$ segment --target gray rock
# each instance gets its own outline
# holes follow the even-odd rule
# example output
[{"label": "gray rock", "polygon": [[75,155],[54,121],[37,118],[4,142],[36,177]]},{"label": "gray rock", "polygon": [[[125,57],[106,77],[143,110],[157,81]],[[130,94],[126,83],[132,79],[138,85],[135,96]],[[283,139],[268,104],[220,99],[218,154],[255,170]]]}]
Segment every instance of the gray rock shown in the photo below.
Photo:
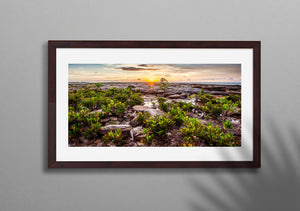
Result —
[{"label": "gray rock", "polygon": [[202,88],[204,86],[200,84],[195,84],[190,87],[195,88]]},{"label": "gray rock", "polygon": [[158,109],[148,109],[147,111],[150,115],[151,117],[158,116],[162,116],[164,113],[162,110]]},{"label": "gray rock", "polygon": [[223,91],[210,91],[210,94],[213,95],[219,95],[226,96],[229,94]]},{"label": "gray rock", "polygon": [[[146,106],[137,105],[133,107],[133,109],[139,112],[148,112],[152,117],[157,116],[155,115],[161,116],[165,113],[159,109],[154,109],[150,107]],[[136,122],[136,117],[130,122],[134,124],[135,120]]]},{"label": "gray rock", "polygon": [[168,98],[173,99],[177,99],[181,97],[180,95],[176,94],[168,96]]},{"label": "gray rock", "polygon": [[138,125],[139,124],[138,117],[137,115],[136,117],[135,117],[130,121],[130,125],[134,127]]},{"label": "gray rock", "polygon": [[83,143],[88,143],[89,141],[90,140],[83,138],[85,137],[80,137],[79,140]]},{"label": "gray rock", "polygon": [[[144,144],[140,142],[137,142],[137,146],[141,146],[139,147],[144,146]],[[142,139],[141,138],[141,140],[142,140]]]},{"label": "gray rock", "polygon": [[132,88],[130,89],[137,88],[133,85],[129,85],[128,88]]},{"label": "gray rock", "polygon": [[110,119],[108,118],[106,118],[101,120],[103,121],[101,122],[105,123],[110,121]]},{"label": "gray rock", "polygon": [[241,95],[241,92],[239,91],[227,91],[228,94],[236,94]]},{"label": "gray rock", "polygon": [[232,119],[231,122],[232,125],[240,125],[240,120],[236,120]]},{"label": "gray rock", "polygon": [[151,109],[151,107],[138,105],[133,106],[133,109],[139,112],[143,112],[149,110],[147,109]]},{"label": "gray rock", "polygon": [[229,86],[228,85],[227,90],[240,91],[241,90],[241,86]]},{"label": "gray rock", "polygon": [[226,91],[226,87],[224,86],[206,86],[208,87],[203,87],[203,89],[211,91],[221,91],[225,92]]},{"label": "gray rock", "polygon": [[192,94],[197,94],[201,92],[201,89],[193,88],[187,88],[185,91],[185,93]]},{"label": "gray rock", "polygon": [[130,118],[134,117],[133,118],[136,117],[137,115],[136,111],[132,112],[134,113],[129,113],[129,117],[132,117]]},{"label": "gray rock", "polygon": [[110,121],[117,121],[119,119],[116,117],[112,117],[111,116]]},{"label": "gray rock", "polygon": [[102,109],[98,109],[98,110],[91,111],[90,113],[102,113]]},{"label": "gray rock", "polygon": [[182,93],[180,96],[180,98],[184,99],[188,97],[188,93]]},{"label": "gray rock", "polygon": [[129,132],[132,128],[132,126],[130,125],[106,125],[108,126],[104,126],[100,128],[100,132],[101,134],[105,134],[111,131],[114,131],[118,129],[121,129],[122,133],[124,133]]},{"label": "gray rock", "polygon": [[113,143],[108,143],[107,146],[110,147],[115,147],[117,146]]},{"label": "gray rock", "polygon": [[158,90],[157,89],[156,94],[163,94],[165,92],[162,90]]},{"label": "gray rock", "polygon": [[142,134],[143,130],[142,126],[140,126],[138,127],[132,128],[130,132],[132,139],[133,140],[138,139],[136,140],[140,140],[137,138],[135,138],[141,135],[144,135]]}]

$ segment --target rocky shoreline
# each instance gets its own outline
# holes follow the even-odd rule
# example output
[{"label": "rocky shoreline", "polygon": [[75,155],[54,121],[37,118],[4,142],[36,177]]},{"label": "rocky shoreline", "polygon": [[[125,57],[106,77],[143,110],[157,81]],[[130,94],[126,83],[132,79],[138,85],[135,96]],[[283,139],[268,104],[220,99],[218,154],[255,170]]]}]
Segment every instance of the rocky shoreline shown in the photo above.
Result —
[{"label": "rocky shoreline", "polygon": [[[69,92],[74,92],[74,90],[78,90],[85,88],[108,90],[113,87],[120,89],[130,88],[135,93],[141,93],[143,104],[128,107],[122,116],[110,115],[102,119],[99,134],[103,135],[107,134],[111,131],[121,130],[125,140],[122,146],[133,147],[142,147],[147,145],[143,141],[145,134],[143,134],[143,124],[137,120],[140,114],[148,113],[151,117],[167,115],[167,113],[159,108],[158,98],[165,98],[167,103],[173,104],[181,101],[187,103],[200,107],[206,104],[199,99],[199,94],[202,93],[211,95],[213,99],[219,99],[223,97],[234,95],[241,95],[241,85],[225,85],[203,84],[181,83],[170,83],[168,87],[164,91],[160,88],[159,83],[144,83],[140,82],[134,83],[116,83],[105,83],[101,84],[101,87],[95,88],[94,84],[76,83],[69,83]],[[223,126],[223,121],[228,121],[232,124],[232,128],[226,130],[230,132],[234,135],[237,145],[240,146],[241,136],[241,113],[234,110],[235,111],[226,112],[226,115],[221,114],[215,118],[207,118],[204,111],[193,109],[187,115],[191,118],[199,119],[203,125],[211,125],[220,127],[225,133],[225,128]],[[183,136],[179,131],[182,126],[171,128],[166,134],[164,142],[156,141],[148,146],[183,146]],[[106,143],[100,138],[89,139],[82,137],[75,139],[69,139],[69,146],[89,146],[93,147],[112,146],[119,146],[114,143]],[[94,107],[96,109],[91,109],[90,113],[99,113],[103,112],[101,108]],[[207,146],[203,140],[198,146]]]}]

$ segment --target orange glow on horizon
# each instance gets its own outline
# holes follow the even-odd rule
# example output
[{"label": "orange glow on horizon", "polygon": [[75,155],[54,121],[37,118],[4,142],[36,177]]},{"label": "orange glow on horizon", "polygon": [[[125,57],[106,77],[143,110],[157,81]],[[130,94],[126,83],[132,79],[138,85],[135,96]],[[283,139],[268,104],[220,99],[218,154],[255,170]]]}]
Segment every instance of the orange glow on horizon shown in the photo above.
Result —
[{"label": "orange glow on horizon", "polygon": [[155,82],[156,82],[158,81],[154,78],[148,78],[147,80],[146,78],[146,83],[147,81],[149,86],[154,86]]},{"label": "orange glow on horizon", "polygon": [[146,82],[151,83],[159,82],[159,79],[155,78],[151,78],[153,77],[146,79],[145,80]]}]

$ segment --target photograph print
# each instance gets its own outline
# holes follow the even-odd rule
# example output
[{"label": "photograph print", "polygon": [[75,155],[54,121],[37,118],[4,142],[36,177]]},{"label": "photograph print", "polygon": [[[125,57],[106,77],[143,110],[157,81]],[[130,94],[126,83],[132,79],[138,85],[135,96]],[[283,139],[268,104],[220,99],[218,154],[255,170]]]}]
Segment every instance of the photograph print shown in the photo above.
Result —
[{"label": "photograph print", "polygon": [[75,147],[241,147],[242,143],[241,132],[241,64],[68,64],[68,147]]}]

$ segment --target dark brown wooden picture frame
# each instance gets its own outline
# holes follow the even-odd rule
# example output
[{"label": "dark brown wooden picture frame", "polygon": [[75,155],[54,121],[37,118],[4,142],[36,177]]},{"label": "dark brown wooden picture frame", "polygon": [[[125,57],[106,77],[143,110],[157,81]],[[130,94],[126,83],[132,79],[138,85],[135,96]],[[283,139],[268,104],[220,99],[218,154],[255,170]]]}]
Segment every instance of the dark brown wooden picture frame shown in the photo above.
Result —
[{"label": "dark brown wooden picture frame", "polygon": [[[260,65],[261,61],[260,48],[260,41],[48,41],[48,168],[260,168],[261,166],[261,108],[261,87]],[[225,49],[230,48],[253,49],[253,161],[157,161],[129,161],[123,162],[119,161],[97,162],[99,161],[77,162],[61,162],[56,160],[56,91],[56,55],[57,57],[56,50],[59,48],[188,48],[200,48]]]}]

